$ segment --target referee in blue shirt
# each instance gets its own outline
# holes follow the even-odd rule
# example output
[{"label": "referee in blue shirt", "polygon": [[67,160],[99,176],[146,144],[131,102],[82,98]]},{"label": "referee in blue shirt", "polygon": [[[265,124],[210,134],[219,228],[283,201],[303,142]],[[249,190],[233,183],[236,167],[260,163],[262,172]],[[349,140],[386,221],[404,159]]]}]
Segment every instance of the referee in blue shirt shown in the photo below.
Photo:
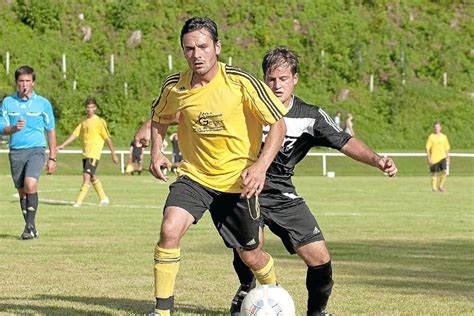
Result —
[{"label": "referee in blue shirt", "polygon": [[50,154],[46,165],[47,173],[53,173],[56,168],[56,143],[55,120],[51,104],[47,99],[36,94],[33,90],[35,83],[35,74],[34,69],[28,66],[22,66],[15,71],[15,79],[18,91],[13,95],[5,98],[2,103],[0,122],[0,134],[10,135],[9,145],[10,149],[9,158],[13,182],[19,193],[21,208],[25,222],[25,228],[20,238],[25,240],[39,238],[35,223],[35,218],[38,207],[38,199],[37,186],[41,171],[45,163],[46,157],[45,149],[46,143],[44,131],[47,131]]}]

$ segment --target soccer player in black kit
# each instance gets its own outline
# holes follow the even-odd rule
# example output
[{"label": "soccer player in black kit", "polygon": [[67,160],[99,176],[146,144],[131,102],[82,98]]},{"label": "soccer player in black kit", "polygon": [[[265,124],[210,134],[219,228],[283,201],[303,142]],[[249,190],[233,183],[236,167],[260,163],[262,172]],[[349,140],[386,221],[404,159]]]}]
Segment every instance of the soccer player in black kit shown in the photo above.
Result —
[{"label": "soccer player in black kit", "polygon": [[[276,47],[268,52],[264,57],[262,64],[265,82],[285,105],[289,111],[284,118],[287,126],[287,132],[281,148],[267,171],[264,191],[259,196],[260,209],[264,224],[279,237],[290,254],[298,254],[307,265],[306,287],[308,292],[307,315],[329,315],[325,310],[333,286],[331,260],[319,225],[302,197],[298,196],[292,181],[295,165],[303,159],[312,147],[317,146],[334,148],[355,160],[377,168],[391,177],[396,175],[397,171],[394,161],[390,158],[379,156],[364,143],[341,130],[334,122],[330,116],[317,106],[309,105],[292,93],[298,81],[298,67],[299,63],[297,55],[286,47]],[[234,251],[234,268],[241,284],[232,302],[230,310],[232,316],[239,315],[242,301],[245,296],[255,285],[255,280],[251,272]],[[264,130],[263,141],[264,143],[268,128]]]}]

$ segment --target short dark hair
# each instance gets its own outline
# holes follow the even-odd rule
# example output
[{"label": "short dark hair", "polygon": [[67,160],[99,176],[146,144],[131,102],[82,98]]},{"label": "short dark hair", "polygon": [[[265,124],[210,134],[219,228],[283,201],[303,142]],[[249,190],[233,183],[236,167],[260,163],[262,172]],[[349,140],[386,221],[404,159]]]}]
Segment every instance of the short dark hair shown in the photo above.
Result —
[{"label": "short dark hair", "polygon": [[208,17],[192,17],[186,21],[182,28],[180,38],[182,49],[183,47],[183,38],[185,34],[201,29],[206,29],[210,34],[214,44],[218,42],[218,32],[216,23]]},{"label": "short dark hair", "polygon": [[265,55],[262,62],[262,67],[264,78],[268,73],[276,68],[281,66],[290,67],[293,74],[298,73],[299,59],[298,55],[285,46],[279,46],[269,50]]},{"label": "short dark hair", "polygon": [[18,81],[19,76],[24,75],[32,75],[32,80],[35,81],[36,77],[36,76],[35,72],[33,68],[26,65],[19,67],[15,72],[15,82]]},{"label": "short dark hair", "polygon": [[96,105],[97,107],[97,104],[96,99],[92,97],[89,97],[85,100],[84,105],[85,106],[87,107],[87,105],[92,104]]}]

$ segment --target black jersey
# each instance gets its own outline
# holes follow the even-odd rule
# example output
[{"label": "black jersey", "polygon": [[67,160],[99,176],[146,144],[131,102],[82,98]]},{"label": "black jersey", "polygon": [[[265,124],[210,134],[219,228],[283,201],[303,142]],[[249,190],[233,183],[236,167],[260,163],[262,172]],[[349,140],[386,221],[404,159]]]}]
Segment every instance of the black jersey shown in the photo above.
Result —
[{"label": "black jersey", "polygon": [[[319,146],[333,148],[339,150],[348,142],[351,136],[336,125],[331,117],[318,106],[309,105],[294,95],[292,106],[284,118],[287,127],[287,131],[282,146],[267,171],[265,185],[265,189],[277,190],[283,193],[297,194],[291,179],[294,174],[294,166],[303,159],[312,147]],[[269,130],[268,126],[264,128],[263,137],[264,142]]]}]

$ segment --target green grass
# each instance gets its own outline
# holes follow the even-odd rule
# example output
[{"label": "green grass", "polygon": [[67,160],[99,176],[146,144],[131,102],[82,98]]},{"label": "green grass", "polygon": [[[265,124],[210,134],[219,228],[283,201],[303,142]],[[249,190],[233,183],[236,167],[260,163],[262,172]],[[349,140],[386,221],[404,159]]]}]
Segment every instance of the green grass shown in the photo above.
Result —
[{"label": "green grass", "polygon": [[[446,193],[434,193],[430,191],[429,177],[340,177],[335,178],[313,177],[295,177],[295,183],[315,214],[324,232],[332,255],[335,285],[328,309],[336,315],[366,314],[467,315],[474,312],[474,268],[473,243],[474,176],[448,177]],[[166,197],[168,185],[146,176],[101,176],[104,187],[111,200],[111,206],[98,208],[95,192],[91,189],[82,209],[74,209],[69,205],[40,204],[37,224],[42,238],[34,241],[22,241],[17,238],[24,227],[10,176],[0,176],[0,312],[17,314],[31,313],[53,315],[90,315],[145,314],[153,308],[153,249],[159,233],[162,206]],[[225,315],[238,282],[233,273],[231,252],[225,249],[207,214],[200,223],[189,230],[182,243],[182,262],[176,289],[176,315]],[[265,247],[274,257],[279,281],[293,296],[299,315],[304,315],[306,296],[305,283],[306,267],[298,257],[288,255],[278,240],[268,232]],[[81,183],[81,176],[42,176],[40,183],[40,199],[73,201]]]},{"label": "green grass", "polygon": [[[337,176],[376,176],[381,174],[378,170],[355,161],[345,156],[340,156],[336,157],[327,157],[327,171],[334,171]],[[429,175],[429,169],[425,157],[393,157],[398,167],[400,176],[425,176]],[[60,153],[58,157],[58,169],[56,174],[61,175],[81,175],[82,171],[82,154],[68,154]],[[321,157],[309,156],[299,163],[295,171],[295,175],[316,176],[321,176],[323,173]],[[474,158],[470,157],[451,157],[451,161],[450,172],[452,176],[474,176]],[[102,154],[99,166],[99,173],[103,175],[116,175],[120,174],[120,166],[114,165],[109,154]],[[0,154],[0,175],[10,175],[9,163],[7,154]],[[145,153],[143,164],[144,168],[148,169],[150,155]],[[472,153],[472,151],[458,151],[461,153]],[[128,159],[128,153],[125,157],[125,163]],[[337,151],[326,151],[333,153]],[[167,158],[171,159],[171,155]]]}]

